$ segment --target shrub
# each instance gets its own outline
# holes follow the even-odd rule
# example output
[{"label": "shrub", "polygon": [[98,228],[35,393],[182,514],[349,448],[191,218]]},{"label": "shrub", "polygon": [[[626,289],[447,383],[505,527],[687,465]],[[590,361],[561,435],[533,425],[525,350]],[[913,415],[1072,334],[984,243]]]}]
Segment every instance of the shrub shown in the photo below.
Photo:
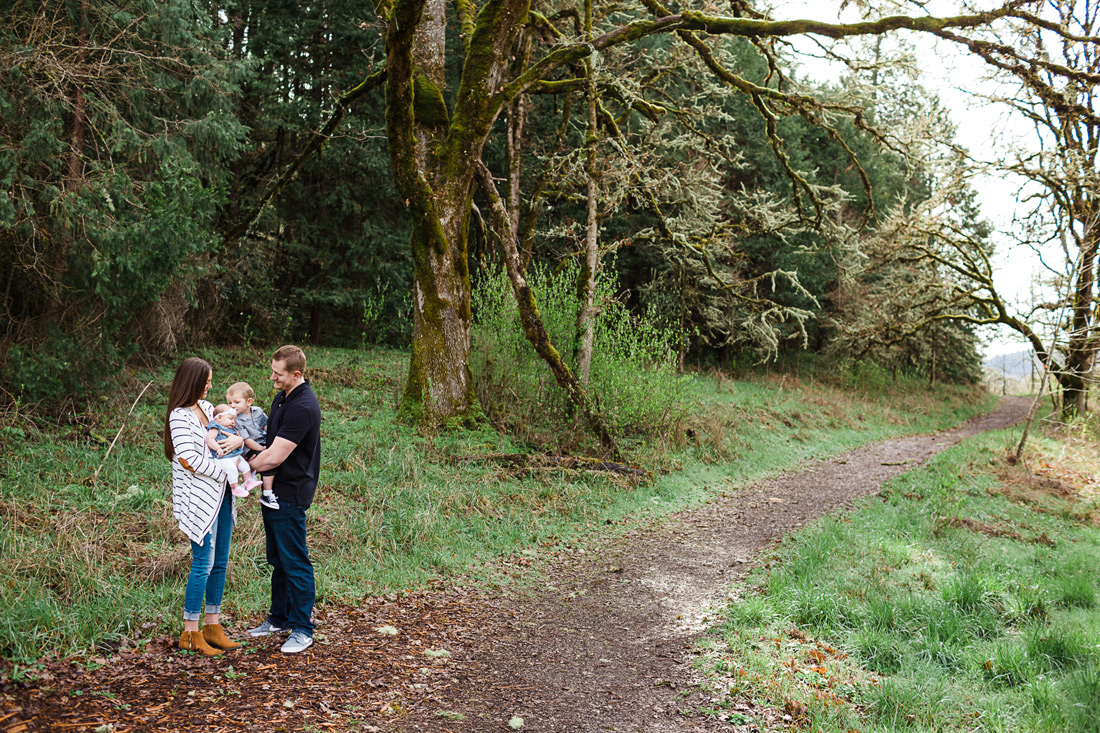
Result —
[{"label": "shrub", "polygon": [[136,351],[133,344],[122,346],[111,343],[110,339],[100,332],[73,334],[55,326],[47,329],[35,345],[15,344],[9,347],[6,354],[0,353],[0,360],[6,359],[7,367],[3,378],[16,398],[44,408],[44,414],[54,414],[74,402],[80,404],[90,395],[101,392],[116,384],[125,359]]},{"label": "shrub", "polygon": [[[634,316],[613,294],[617,283],[605,270],[598,279],[596,297],[600,310],[595,323],[595,339],[588,392],[614,432],[621,435],[650,436],[666,434],[686,415],[682,382],[676,374],[672,345],[677,337],[673,331],[645,316]],[[568,434],[575,436],[573,407],[522,332],[509,281],[502,270],[483,278],[473,292],[474,321],[471,364],[478,396],[484,411],[501,427],[532,442],[563,442]],[[538,268],[529,277],[544,325],[564,361],[575,371],[577,301],[574,290],[579,268],[571,264],[555,274]]]}]

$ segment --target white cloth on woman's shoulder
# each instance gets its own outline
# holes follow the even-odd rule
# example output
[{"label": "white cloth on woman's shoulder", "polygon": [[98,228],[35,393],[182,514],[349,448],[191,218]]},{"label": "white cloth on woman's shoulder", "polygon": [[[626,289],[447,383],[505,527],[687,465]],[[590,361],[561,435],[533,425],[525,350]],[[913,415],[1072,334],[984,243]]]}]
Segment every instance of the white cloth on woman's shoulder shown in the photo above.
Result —
[{"label": "white cloth on woman's shoulder", "polygon": [[[228,475],[211,458],[205,442],[207,431],[206,424],[201,424],[192,409],[180,406],[169,413],[169,426],[175,457],[173,461],[173,516],[178,520],[180,530],[196,543],[201,544],[210,531],[224,496]],[[212,405],[206,400],[199,400],[198,404],[209,422],[213,411]],[[233,522],[237,523],[235,500],[233,506]]]}]

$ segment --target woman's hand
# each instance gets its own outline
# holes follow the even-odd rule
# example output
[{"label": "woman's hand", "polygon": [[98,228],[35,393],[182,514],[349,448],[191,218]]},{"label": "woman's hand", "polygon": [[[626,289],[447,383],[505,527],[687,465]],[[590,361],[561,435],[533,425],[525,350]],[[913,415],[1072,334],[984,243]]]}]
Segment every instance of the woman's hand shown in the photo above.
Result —
[{"label": "woman's hand", "polygon": [[220,449],[220,455],[224,455],[240,447],[244,442],[244,438],[238,435],[229,435],[217,441]]}]

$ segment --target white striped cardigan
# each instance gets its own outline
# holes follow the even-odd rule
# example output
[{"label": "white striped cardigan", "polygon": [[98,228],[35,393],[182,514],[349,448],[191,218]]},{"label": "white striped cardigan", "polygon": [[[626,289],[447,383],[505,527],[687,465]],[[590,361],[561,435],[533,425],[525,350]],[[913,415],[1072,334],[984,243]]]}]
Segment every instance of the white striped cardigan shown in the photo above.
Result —
[{"label": "white striped cardigan", "polygon": [[[201,425],[191,408],[181,407],[172,410],[169,415],[169,426],[175,457],[173,461],[173,515],[178,520],[180,529],[194,542],[201,545],[212,526],[227,488],[228,475],[213,460],[205,441],[208,430],[207,425]],[[205,400],[199,400],[198,404],[208,419],[212,419],[213,406]],[[233,522],[237,520],[235,498],[233,500]]]}]

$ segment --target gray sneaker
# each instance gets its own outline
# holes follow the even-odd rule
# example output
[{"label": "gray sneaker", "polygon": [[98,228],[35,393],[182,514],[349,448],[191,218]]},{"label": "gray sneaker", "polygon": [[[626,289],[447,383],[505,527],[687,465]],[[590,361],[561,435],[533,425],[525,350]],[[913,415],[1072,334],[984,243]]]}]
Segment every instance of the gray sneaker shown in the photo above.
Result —
[{"label": "gray sneaker", "polygon": [[286,642],[282,645],[281,650],[284,653],[291,654],[301,652],[313,644],[313,638],[302,631],[293,630]]},{"label": "gray sneaker", "polygon": [[260,625],[247,631],[251,636],[256,637],[266,636],[275,633],[287,631],[288,630],[275,625],[270,622],[270,619],[265,619]]}]

